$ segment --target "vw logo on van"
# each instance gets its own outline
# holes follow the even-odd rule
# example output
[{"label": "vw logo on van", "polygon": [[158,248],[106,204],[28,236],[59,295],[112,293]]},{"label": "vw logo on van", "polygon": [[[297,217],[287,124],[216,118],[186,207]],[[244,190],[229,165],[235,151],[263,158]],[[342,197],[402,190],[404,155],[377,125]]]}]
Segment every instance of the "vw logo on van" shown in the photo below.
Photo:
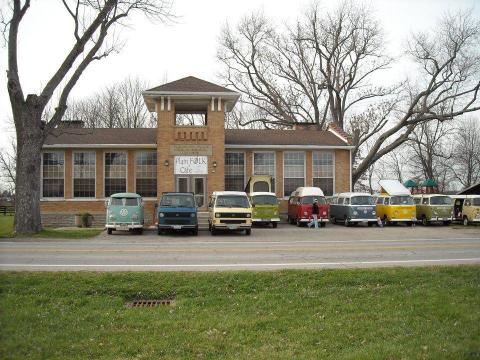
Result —
[{"label": "vw logo on van", "polygon": [[120,215],[125,217],[126,216],[128,215],[128,210],[126,208],[122,208],[120,211]]}]

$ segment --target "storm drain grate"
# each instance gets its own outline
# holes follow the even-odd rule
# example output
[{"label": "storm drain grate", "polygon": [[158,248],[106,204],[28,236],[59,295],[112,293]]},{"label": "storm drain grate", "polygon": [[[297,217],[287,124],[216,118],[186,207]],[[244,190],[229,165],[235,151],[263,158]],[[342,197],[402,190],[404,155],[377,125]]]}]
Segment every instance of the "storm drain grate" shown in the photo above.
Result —
[{"label": "storm drain grate", "polygon": [[173,299],[163,299],[161,300],[155,299],[151,300],[135,300],[126,304],[127,307],[148,307],[167,306],[173,306],[175,302]]}]

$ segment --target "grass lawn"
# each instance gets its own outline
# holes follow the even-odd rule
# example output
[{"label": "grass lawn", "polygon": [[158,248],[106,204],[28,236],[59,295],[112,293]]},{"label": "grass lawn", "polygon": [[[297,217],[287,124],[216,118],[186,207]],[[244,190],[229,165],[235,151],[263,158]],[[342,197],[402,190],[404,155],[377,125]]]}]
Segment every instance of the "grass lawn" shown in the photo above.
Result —
[{"label": "grass lawn", "polygon": [[[161,272],[101,273],[78,272],[74,273],[0,273],[0,358],[38,358],[183,359],[188,358],[275,359],[466,359],[480,357],[480,267],[472,266],[448,267],[302,271],[182,273]],[[165,298],[176,297],[175,307],[125,308],[124,302],[135,298]]]},{"label": "grass lawn", "polygon": [[[80,228],[64,229],[46,228],[39,233],[34,235],[30,235],[27,237],[40,238],[63,238],[76,239],[89,238],[94,237],[100,234],[104,230],[97,228]],[[0,216],[0,238],[8,238],[13,237],[13,226],[14,216]]]},{"label": "grass lawn", "polygon": [[13,235],[13,223],[14,217],[12,216],[0,216],[0,238],[8,237],[12,237]]}]

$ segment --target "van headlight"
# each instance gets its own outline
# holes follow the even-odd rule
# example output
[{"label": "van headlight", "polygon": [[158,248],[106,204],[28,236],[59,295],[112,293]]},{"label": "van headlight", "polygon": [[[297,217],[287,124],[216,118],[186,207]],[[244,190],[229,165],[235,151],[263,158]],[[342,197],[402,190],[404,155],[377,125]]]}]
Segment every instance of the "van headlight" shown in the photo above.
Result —
[{"label": "van headlight", "polygon": [[136,213],[132,215],[132,219],[133,221],[137,221],[139,218],[138,213],[137,215]]},{"label": "van headlight", "polygon": [[306,211],[304,211],[304,215],[307,216],[308,214],[308,212]]},{"label": "van headlight", "polygon": [[195,213],[191,213],[191,215],[189,215],[193,218],[197,215]]},{"label": "van headlight", "polygon": [[215,213],[215,218],[220,218],[220,213]]},{"label": "van headlight", "polygon": [[250,212],[249,214],[248,212],[246,215],[247,218],[250,218],[251,216]]},{"label": "van headlight", "polygon": [[159,217],[162,218],[166,215],[165,214],[161,212],[160,214],[159,212]]},{"label": "van headlight", "polygon": [[358,215],[358,212],[357,211],[353,211],[353,215],[356,215],[354,216]]},{"label": "van headlight", "polygon": [[372,215],[376,215],[376,211],[372,211]]}]

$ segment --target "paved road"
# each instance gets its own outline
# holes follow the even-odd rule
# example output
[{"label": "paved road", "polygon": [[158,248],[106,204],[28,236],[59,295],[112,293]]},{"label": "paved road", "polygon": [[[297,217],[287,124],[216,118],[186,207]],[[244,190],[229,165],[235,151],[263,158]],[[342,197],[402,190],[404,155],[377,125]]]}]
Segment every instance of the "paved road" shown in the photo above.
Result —
[{"label": "paved road", "polygon": [[448,264],[480,264],[480,227],[420,227],[410,228],[401,226],[384,228],[373,228],[361,227],[348,228],[332,225],[319,230],[283,225],[276,229],[255,228],[250,236],[228,233],[212,237],[208,232],[201,232],[198,237],[175,234],[160,237],[153,232],[146,232],[143,236],[121,233],[114,235],[103,234],[91,240],[73,240],[23,239],[19,241],[0,241],[0,270],[56,271],[63,270],[117,271],[130,270],[166,271],[171,270],[205,271],[210,270],[264,270],[290,268],[328,268],[431,265]]}]

